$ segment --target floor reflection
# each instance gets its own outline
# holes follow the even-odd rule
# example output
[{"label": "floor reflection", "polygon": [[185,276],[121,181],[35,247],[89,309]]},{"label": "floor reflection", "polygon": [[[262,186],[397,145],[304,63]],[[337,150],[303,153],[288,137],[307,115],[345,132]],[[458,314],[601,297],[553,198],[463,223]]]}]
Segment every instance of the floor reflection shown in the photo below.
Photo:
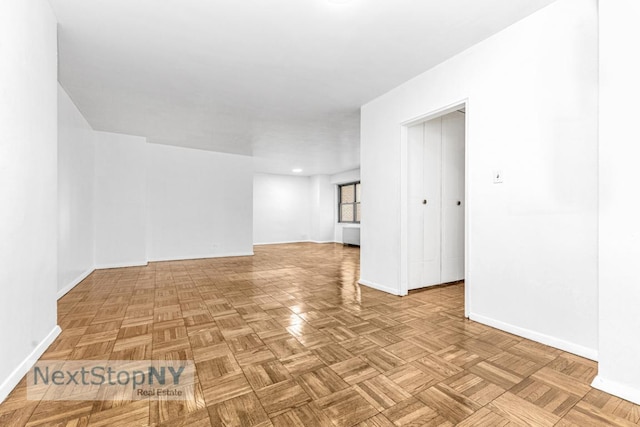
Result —
[{"label": "floor reflection", "polygon": [[[361,286],[358,282],[360,273],[359,264],[348,258],[342,261],[339,266],[339,288],[340,294],[343,304],[352,304],[354,303],[361,304],[362,298]],[[359,255],[359,248],[352,248],[358,251]],[[352,249],[350,247],[346,247],[346,250]]]}]

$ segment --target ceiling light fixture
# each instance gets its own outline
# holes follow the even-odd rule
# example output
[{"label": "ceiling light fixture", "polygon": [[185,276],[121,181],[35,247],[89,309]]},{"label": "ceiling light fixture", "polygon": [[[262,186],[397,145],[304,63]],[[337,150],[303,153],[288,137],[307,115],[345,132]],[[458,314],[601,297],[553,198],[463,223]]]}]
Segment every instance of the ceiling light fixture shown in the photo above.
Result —
[{"label": "ceiling light fixture", "polygon": [[293,171],[291,172],[296,173],[301,173],[303,170],[300,168],[295,168],[291,170]]}]

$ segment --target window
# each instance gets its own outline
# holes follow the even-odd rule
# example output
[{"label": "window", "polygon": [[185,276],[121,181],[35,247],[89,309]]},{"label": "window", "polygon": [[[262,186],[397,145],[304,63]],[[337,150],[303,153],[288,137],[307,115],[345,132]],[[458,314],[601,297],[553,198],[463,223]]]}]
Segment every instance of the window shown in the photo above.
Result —
[{"label": "window", "polygon": [[360,223],[361,215],[360,199],[361,189],[360,191],[361,186],[360,182],[355,182],[353,183],[339,185],[339,192],[338,197],[339,201],[338,208],[339,222],[344,223]]}]

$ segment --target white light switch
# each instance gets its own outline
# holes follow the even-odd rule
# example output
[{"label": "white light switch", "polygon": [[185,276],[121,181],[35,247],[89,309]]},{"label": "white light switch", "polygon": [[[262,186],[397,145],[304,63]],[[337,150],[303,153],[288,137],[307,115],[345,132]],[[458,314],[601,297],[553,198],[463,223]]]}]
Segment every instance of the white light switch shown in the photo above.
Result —
[{"label": "white light switch", "polygon": [[496,184],[503,183],[503,174],[501,170],[494,170],[493,173],[493,183]]}]

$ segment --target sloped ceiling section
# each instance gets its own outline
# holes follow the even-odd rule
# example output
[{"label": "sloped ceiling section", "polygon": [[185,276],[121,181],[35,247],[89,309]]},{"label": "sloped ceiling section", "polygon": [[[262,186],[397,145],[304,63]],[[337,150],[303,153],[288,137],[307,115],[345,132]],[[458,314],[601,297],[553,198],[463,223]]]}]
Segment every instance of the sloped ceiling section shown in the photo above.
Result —
[{"label": "sloped ceiling section", "polygon": [[359,106],[554,1],[552,0],[354,0],[343,3],[321,0],[50,0],[59,19],[60,81],[94,129],[143,136],[150,142],[254,156],[259,171],[290,174],[293,167],[303,168],[303,174],[332,173],[359,166]]}]

